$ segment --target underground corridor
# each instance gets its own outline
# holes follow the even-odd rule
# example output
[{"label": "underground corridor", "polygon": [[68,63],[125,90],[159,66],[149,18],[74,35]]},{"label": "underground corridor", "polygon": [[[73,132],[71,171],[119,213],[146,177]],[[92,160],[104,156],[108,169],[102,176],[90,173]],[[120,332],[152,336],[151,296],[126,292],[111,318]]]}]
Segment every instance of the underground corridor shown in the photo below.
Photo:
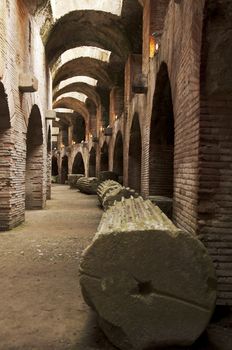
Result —
[{"label": "underground corridor", "polygon": [[232,45],[232,0],[0,0],[0,350],[232,350]]}]

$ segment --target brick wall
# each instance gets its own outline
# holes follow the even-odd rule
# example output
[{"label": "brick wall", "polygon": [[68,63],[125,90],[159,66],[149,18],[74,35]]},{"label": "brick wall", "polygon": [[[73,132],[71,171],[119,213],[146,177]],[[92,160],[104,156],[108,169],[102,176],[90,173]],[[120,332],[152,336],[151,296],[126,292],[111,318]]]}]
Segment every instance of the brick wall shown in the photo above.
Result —
[{"label": "brick wall", "polygon": [[230,41],[230,35],[232,28],[232,3],[229,1],[220,2],[211,0],[206,3],[204,15],[201,57],[201,91],[200,126],[199,161],[199,180],[198,203],[198,233],[204,243],[207,247],[213,259],[218,277],[218,304],[228,304],[232,305],[232,275],[231,271],[232,265],[232,165],[232,124],[231,120],[232,112],[232,69],[231,64],[232,46],[228,44]]},{"label": "brick wall", "polygon": [[[9,109],[11,124],[10,135],[10,143],[8,140],[6,147],[10,148],[11,156],[11,163],[3,154],[3,162],[8,163],[10,168],[10,175],[8,179],[8,189],[5,187],[5,192],[9,191],[10,195],[10,202],[8,215],[8,228],[14,227],[24,220],[25,202],[25,182],[26,160],[26,140],[28,120],[33,106],[37,105],[41,111],[42,123],[43,146],[41,150],[42,158],[42,177],[41,182],[43,185],[41,189],[43,201],[46,196],[46,180],[47,162],[46,158],[45,115],[49,105],[49,82],[50,76],[45,64],[45,58],[43,45],[40,38],[39,29],[33,18],[29,14],[23,2],[19,0],[7,1],[1,1],[0,22],[1,72],[0,77],[5,88]],[[18,85],[20,72],[30,73],[36,76],[39,81],[39,88],[38,92],[31,94],[19,92]]]},{"label": "brick wall", "polygon": [[144,5],[143,20],[143,73],[148,75],[149,71],[149,61],[150,41],[150,36],[154,33],[162,34],[164,23],[166,13],[170,0],[146,0]]}]

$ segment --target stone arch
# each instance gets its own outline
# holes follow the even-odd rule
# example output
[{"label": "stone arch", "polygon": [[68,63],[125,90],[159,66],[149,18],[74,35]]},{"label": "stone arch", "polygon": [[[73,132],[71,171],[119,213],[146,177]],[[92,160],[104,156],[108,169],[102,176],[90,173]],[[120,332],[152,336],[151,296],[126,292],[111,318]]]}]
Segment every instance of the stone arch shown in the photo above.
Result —
[{"label": "stone arch", "polygon": [[173,184],[174,140],[174,118],[172,98],[171,88],[167,66],[163,61],[157,76],[155,92],[153,99],[153,105],[150,128],[150,137],[149,180],[149,194],[160,196],[173,197]]},{"label": "stone arch", "polygon": [[65,155],[62,157],[61,164],[61,169],[60,180],[61,184],[65,184],[68,179],[68,157],[69,156]]},{"label": "stone arch", "polygon": [[[231,63],[232,49],[231,41],[232,27],[232,4],[230,0],[226,0],[222,2],[217,0],[208,0],[205,4],[203,25],[201,55],[200,79],[200,93],[199,158],[199,178],[197,225],[198,223],[198,231],[205,243],[211,249],[219,246],[226,247],[219,250],[217,257],[217,261],[227,261],[227,242],[231,239],[232,225],[232,192],[231,188],[232,178],[231,168],[232,160],[232,124],[231,120],[232,110],[232,67]],[[223,305],[230,304],[231,300],[230,295],[232,291],[231,286],[224,277],[226,271],[230,270],[230,263],[224,263],[222,269],[219,265],[216,270],[218,278],[218,304]],[[227,295],[224,294],[226,289]]]},{"label": "stone arch", "polygon": [[[125,31],[121,22],[117,16],[100,11],[87,10],[77,10],[79,11],[74,11],[62,17],[51,27],[44,33],[44,40],[46,43],[46,52],[49,62],[52,63],[65,51],[72,48],[82,46],[90,46],[97,47],[111,51],[115,55],[121,58],[125,62],[128,54],[131,49],[131,45],[125,34]],[[69,38],[64,43],[63,37]]]},{"label": "stone arch", "polygon": [[122,184],[123,180],[123,139],[121,131],[118,131],[116,138],[114,149],[113,167],[113,171],[118,174],[119,178],[119,180]]},{"label": "stone arch", "polygon": [[44,207],[45,203],[46,193],[46,188],[44,192],[44,177],[43,170],[44,172],[43,159],[43,136],[42,121],[40,111],[37,105],[34,105],[32,108],[28,123],[26,143],[26,162],[25,191],[25,203],[26,209],[40,209]]},{"label": "stone arch", "polygon": [[97,106],[99,106],[101,102],[100,97],[97,91],[96,92],[96,87],[90,85],[86,83],[80,82],[76,82],[78,83],[72,83],[60,89],[56,88],[54,91],[53,99],[55,100],[59,98],[58,97],[68,92],[74,92],[76,91],[84,94],[88,96],[88,98],[92,100]]},{"label": "stone arch", "polygon": [[142,147],[141,132],[139,118],[139,114],[135,113],[132,124],[130,132],[129,154],[128,180],[128,182],[129,186],[139,192],[141,191],[141,157]]},{"label": "stone arch", "polygon": [[109,154],[108,145],[106,141],[105,141],[101,149],[100,167],[100,170],[103,171],[108,171],[109,169]]},{"label": "stone arch", "polygon": [[81,174],[85,175],[85,168],[82,154],[79,152],[78,152],[75,157],[73,162],[72,169],[72,174]]},{"label": "stone arch", "polygon": [[113,82],[111,77],[111,73],[107,62],[100,61],[100,60],[88,57],[80,57],[67,62],[61,66],[55,73],[53,81],[53,87],[55,88],[61,81],[80,75],[84,75],[97,80],[99,86],[107,88],[113,86]]},{"label": "stone arch", "polygon": [[94,147],[93,146],[90,152],[89,159],[89,176],[91,177],[95,177],[96,175],[96,151]]}]

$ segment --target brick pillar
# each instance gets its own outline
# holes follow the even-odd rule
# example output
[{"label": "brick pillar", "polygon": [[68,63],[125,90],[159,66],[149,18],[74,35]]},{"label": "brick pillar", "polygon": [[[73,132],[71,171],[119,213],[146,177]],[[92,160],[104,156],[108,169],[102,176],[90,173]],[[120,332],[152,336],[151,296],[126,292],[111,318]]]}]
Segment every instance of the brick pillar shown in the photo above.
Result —
[{"label": "brick pillar", "polygon": [[38,107],[34,106],[30,115],[29,120],[27,135],[27,145],[26,164],[25,187],[25,203],[26,209],[40,209],[44,208],[46,199],[44,188],[46,182],[44,182],[46,165],[44,163],[45,151],[44,153],[43,137],[41,117]]},{"label": "brick pillar", "polygon": [[11,129],[5,130],[0,130],[0,230],[6,230],[11,228],[11,207],[10,203],[11,195],[11,185],[12,181],[11,176],[11,150],[13,146],[10,141],[11,137]]}]

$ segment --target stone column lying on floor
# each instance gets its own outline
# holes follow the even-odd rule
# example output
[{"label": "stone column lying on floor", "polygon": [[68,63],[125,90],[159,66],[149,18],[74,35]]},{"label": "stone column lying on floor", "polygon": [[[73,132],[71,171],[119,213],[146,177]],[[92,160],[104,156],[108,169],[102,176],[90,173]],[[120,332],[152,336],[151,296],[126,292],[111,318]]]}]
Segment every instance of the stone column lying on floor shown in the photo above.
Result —
[{"label": "stone column lying on floor", "polygon": [[76,188],[79,189],[80,192],[87,194],[96,194],[99,183],[99,180],[95,177],[82,177],[78,179],[76,183]]},{"label": "stone column lying on floor", "polygon": [[121,349],[126,350],[132,349],[141,350],[151,348],[169,346],[187,346],[191,344],[199,337],[206,327],[214,310],[216,295],[216,280],[214,268],[206,249],[197,238],[177,228],[161,211],[158,207],[153,205],[149,200],[145,201],[141,197],[126,199],[116,203],[104,213],[97,232],[92,243],[83,253],[80,266],[80,282],[85,300],[98,314],[100,326],[111,342]]},{"label": "stone column lying on floor", "polygon": [[68,177],[68,183],[71,189],[72,188],[76,188],[76,184],[78,179],[82,177],[84,177],[84,175],[82,174],[69,174]]},{"label": "stone column lying on floor", "polygon": [[104,198],[106,194],[114,189],[119,188],[123,188],[121,187],[123,186],[116,181],[112,180],[108,180],[101,182],[98,187],[97,192],[98,198],[101,205],[102,205]]},{"label": "stone column lying on floor", "polygon": [[139,195],[135,190],[128,188],[130,187],[125,187],[121,185],[117,182],[112,180],[107,180],[100,184],[97,190],[97,193],[99,201],[103,208],[106,210],[116,202],[122,200],[122,198],[138,197]]}]

